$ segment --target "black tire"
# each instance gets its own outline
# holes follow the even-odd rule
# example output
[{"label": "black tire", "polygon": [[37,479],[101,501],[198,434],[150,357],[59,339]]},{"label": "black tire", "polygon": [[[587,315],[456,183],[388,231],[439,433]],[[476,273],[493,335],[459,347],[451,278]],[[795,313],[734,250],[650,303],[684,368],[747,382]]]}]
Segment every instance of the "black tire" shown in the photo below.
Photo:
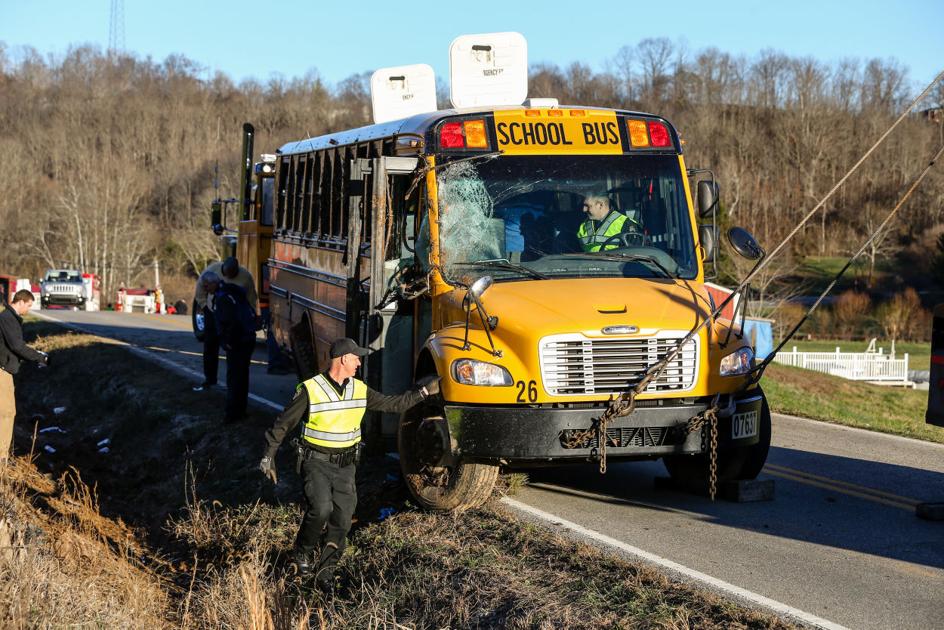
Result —
[{"label": "black tire", "polygon": [[771,441],[772,427],[771,416],[767,400],[762,391],[758,390],[763,397],[761,415],[758,429],[759,435],[758,443],[746,449],[747,454],[738,479],[755,479],[761,472],[768,456]]},{"label": "black tire", "polygon": [[[758,390],[762,397],[762,409],[758,429],[759,442],[747,447],[718,452],[717,461],[717,483],[723,483],[728,481],[756,479],[766,462],[771,440],[771,420],[768,404],[762,391]],[[664,457],[663,462],[671,478],[683,486],[700,488],[706,486],[709,478],[710,460],[707,453],[697,455],[673,455]]]},{"label": "black tire", "polygon": [[198,324],[197,316],[198,314],[202,315],[202,309],[199,310],[195,299],[192,304],[191,312],[192,318],[192,329],[197,340],[202,343],[205,337],[205,332],[203,327]]},{"label": "black tire", "polygon": [[424,422],[444,422],[441,407],[430,405],[423,405],[402,416],[398,429],[397,441],[403,478],[412,496],[422,508],[434,511],[460,511],[481,506],[490,497],[498,476],[498,465],[462,462],[449,466],[431,466],[424,462],[424,454],[420,450],[418,434]]},{"label": "black tire", "polygon": [[311,333],[311,329],[307,317],[303,317],[302,321],[290,330],[290,341],[292,356],[299,381],[304,381],[318,374],[318,362]]}]

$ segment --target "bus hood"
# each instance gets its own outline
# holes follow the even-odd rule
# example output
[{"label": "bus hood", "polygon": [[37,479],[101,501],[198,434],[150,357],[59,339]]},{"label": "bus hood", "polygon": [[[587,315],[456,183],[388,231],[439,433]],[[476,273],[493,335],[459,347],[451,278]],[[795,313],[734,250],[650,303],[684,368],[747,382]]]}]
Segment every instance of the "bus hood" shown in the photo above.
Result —
[{"label": "bus hood", "polygon": [[603,329],[610,326],[634,326],[637,334],[653,334],[661,330],[689,330],[709,315],[711,310],[707,293],[701,284],[693,282],[688,289],[683,282],[664,279],[615,278],[581,278],[518,282],[498,282],[484,293],[481,300],[488,314],[499,317],[498,333],[533,337],[566,332],[579,332],[592,337],[604,335]]}]

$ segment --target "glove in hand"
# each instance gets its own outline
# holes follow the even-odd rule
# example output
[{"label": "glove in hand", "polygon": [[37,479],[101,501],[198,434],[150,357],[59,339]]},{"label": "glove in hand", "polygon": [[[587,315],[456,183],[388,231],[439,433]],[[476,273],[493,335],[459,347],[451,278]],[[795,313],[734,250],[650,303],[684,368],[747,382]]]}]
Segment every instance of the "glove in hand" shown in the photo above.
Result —
[{"label": "glove in hand", "polygon": [[420,387],[425,388],[428,396],[434,396],[440,393],[440,377],[434,375],[422,378],[417,383]]},{"label": "glove in hand", "polygon": [[258,467],[265,477],[267,477],[273,484],[277,484],[277,473],[272,458],[266,456],[261,459]]}]

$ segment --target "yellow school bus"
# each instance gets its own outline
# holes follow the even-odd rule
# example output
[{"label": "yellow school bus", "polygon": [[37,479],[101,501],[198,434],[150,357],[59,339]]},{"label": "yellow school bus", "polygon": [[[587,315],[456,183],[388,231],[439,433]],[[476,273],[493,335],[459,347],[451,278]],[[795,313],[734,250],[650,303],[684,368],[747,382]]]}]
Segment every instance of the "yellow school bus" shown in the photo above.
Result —
[{"label": "yellow school bus", "polygon": [[687,483],[706,483],[710,468],[708,428],[688,430],[688,421],[715,403],[720,409],[717,438],[717,480],[757,477],[770,443],[770,414],[759,386],[744,387],[754,354],[735,324],[720,318],[704,326],[637,398],[634,412],[606,424],[605,438],[591,430],[612,399],[636,384],[648,367],[665,356],[715,309],[704,283],[706,263],[714,258],[713,226],[696,223],[710,219],[718,188],[700,181],[697,213],[677,131],[664,117],[631,111],[528,103],[519,107],[446,110],[284,144],[276,153],[273,240],[269,268],[273,333],[280,346],[293,356],[302,379],[326,368],[329,342],[346,334],[371,349],[361,375],[374,389],[395,394],[426,374],[441,376],[441,396],[400,417],[370,417],[363,433],[370,444],[396,443],[407,485],[418,502],[429,509],[450,510],[481,504],[489,495],[500,468],[598,461],[602,450],[610,460],[663,458],[671,476]]}]

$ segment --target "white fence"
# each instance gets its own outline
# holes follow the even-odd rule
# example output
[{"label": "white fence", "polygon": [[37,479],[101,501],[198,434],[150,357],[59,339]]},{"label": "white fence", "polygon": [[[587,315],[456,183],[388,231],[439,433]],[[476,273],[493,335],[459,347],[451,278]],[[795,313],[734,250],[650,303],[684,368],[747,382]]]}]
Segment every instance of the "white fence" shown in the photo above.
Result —
[{"label": "white fence", "polygon": [[838,347],[835,352],[798,352],[794,345],[792,352],[779,352],[774,360],[776,363],[821,372],[848,379],[886,385],[914,386],[909,379],[908,356],[906,352],[900,360],[880,352],[841,352]]}]

